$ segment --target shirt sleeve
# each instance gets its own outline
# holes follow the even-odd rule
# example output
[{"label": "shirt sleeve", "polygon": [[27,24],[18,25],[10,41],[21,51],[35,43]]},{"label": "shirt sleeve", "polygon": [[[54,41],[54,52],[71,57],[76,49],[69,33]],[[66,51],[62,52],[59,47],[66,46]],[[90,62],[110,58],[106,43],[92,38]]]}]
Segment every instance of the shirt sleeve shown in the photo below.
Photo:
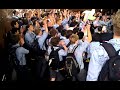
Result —
[{"label": "shirt sleeve", "polygon": [[[100,48],[96,49],[98,48],[94,49],[91,55],[90,61],[89,65],[88,70],[86,81],[97,81],[98,77],[104,63],[108,58],[107,52],[106,54],[103,49],[102,51]],[[102,52],[97,52],[100,51]]]},{"label": "shirt sleeve", "polygon": [[33,40],[29,34],[27,32],[25,35],[25,39],[30,45],[33,41]]},{"label": "shirt sleeve", "polygon": [[87,47],[88,47],[89,43],[86,39],[83,43],[82,48],[83,46],[83,51],[86,51]]},{"label": "shirt sleeve", "polygon": [[49,56],[50,54],[52,50],[51,51],[51,46],[48,46],[48,49],[47,52]]},{"label": "shirt sleeve", "polygon": [[66,56],[67,55],[67,51],[66,51],[62,49],[58,52],[60,56]]},{"label": "shirt sleeve", "polygon": [[21,52],[25,54],[28,54],[29,52],[30,51],[26,49],[22,47],[22,48]]},{"label": "shirt sleeve", "polygon": [[48,33],[44,31],[42,36],[40,37],[38,41],[39,43],[40,48],[42,48],[42,47],[44,43],[46,38],[47,38],[48,34]]}]

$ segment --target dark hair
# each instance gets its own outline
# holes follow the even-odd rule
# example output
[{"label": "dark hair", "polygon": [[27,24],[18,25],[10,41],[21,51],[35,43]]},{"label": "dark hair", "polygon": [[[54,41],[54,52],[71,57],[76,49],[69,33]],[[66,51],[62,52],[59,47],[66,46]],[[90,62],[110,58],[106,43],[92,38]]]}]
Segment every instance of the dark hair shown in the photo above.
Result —
[{"label": "dark hair", "polygon": [[37,18],[36,17],[32,17],[31,20],[32,21],[37,20]]},{"label": "dark hair", "polygon": [[15,26],[17,21],[18,23],[18,20],[14,20],[11,22],[11,26],[14,27],[14,24]]},{"label": "dark hair", "polygon": [[23,25],[28,25],[28,20],[26,18],[22,18],[24,19],[21,21],[23,21]]},{"label": "dark hair", "polygon": [[55,29],[59,30],[57,31],[61,33],[64,28],[63,25],[61,25]]},{"label": "dark hair", "polygon": [[27,28],[29,28],[32,24],[33,26],[33,22],[31,20],[31,23],[30,21],[26,27]]},{"label": "dark hair", "polygon": [[111,18],[110,17],[106,18],[110,20]]},{"label": "dark hair", "polygon": [[53,46],[57,46],[60,40],[60,37],[53,37],[52,39],[51,37],[51,42],[50,42]]},{"label": "dark hair", "polygon": [[101,34],[100,33],[96,33],[92,35],[92,41],[97,41],[102,42]]},{"label": "dark hair", "polygon": [[16,10],[15,11],[14,9],[13,14],[16,14]]},{"label": "dark hair", "polygon": [[79,39],[82,39],[84,35],[84,34],[81,30],[80,33],[79,31],[77,35],[79,36]]},{"label": "dark hair", "polygon": [[11,40],[12,45],[14,45],[18,43],[20,39],[20,35],[12,35]]},{"label": "dark hair", "polygon": [[74,28],[73,31],[74,34],[78,33],[79,29],[80,28]]},{"label": "dark hair", "polygon": [[102,27],[100,26],[96,27],[98,28],[98,31],[102,31]]},{"label": "dark hair", "polygon": [[52,37],[53,37],[58,33],[56,29],[52,28],[50,31],[51,38]]},{"label": "dark hair", "polygon": [[40,27],[43,27],[44,23],[42,22],[40,22]]},{"label": "dark hair", "polygon": [[33,22],[33,26],[37,25],[36,24],[36,20],[37,22],[36,18]]},{"label": "dark hair", "polygon": [[67,30],[66,33],[66,38],[68,39],[73,33],[73,31],[71,30]]},{"label": "dark hair", "polygon": [[102,17],[102,16],[100,16],[99,18],[101,21]]},{"label": "dark hair", "polygon": [[73,20],[77,17],[73,16],[72,15],[71,20]]},{"label": "dark hair", "polygon": [[13,33],[11,34],[15,34],[18,30],[18,28],[12,28],[11,32]]},{"label": "dark hair", "polygon": [[70,27],[74,27],[79,24],[78,23],[78,22],[74,21],[70,23]]},{"label": "dark hair", "polygon": [[65,29],[61,31],[61,35],[64,36],[66,35],[66,30]]}]

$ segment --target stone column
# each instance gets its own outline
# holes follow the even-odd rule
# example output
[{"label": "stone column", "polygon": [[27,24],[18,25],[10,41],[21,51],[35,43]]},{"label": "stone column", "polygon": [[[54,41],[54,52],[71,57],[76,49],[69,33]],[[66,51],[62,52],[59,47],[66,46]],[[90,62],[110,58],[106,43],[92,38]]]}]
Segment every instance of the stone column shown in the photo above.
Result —
[{"label": "stone column", "polygon": [[10,26],[10,19],[7,18],[8,15],[10,15],[11,17],[12,13],[12,9],[0,9],[0,48],[4,48],[4,39],[6,32],[7,32],[11,29]]}]

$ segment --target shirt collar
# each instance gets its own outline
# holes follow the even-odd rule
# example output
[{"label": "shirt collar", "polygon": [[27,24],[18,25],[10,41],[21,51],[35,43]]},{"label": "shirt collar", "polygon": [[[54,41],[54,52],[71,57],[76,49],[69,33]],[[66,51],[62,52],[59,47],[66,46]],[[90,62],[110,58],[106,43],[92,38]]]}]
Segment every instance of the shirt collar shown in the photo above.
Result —
[{"label": "shirt collar", "polygon": [[109,42],[109,43],[114,44],[120,44],[120,38],[112,38],[114,39],[110,39]]}]

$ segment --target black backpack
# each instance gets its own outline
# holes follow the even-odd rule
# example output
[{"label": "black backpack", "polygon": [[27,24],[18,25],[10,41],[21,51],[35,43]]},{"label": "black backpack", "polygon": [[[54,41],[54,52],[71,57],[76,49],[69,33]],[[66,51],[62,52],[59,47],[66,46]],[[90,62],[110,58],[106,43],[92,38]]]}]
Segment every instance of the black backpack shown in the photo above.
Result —
[{"label": "black backpack", "polygon": [[20,46],[14,46],[16,47],[11,47],[8,51],[9,55],[9,59],[8,57],[10,65],[11,67],[15,67],[19,65],[19,62],[16,55],[16,49]]},{"label": "black backpack", "polygon": [[52,70],[56,70],[60,69],[59,62],[60,62],[59,57],[58,51],[62,48],[59,48],[55,50],[53,49],[55,48],[51,47],[52,50],[49,56],[49,62],[48,60],[49,64],[49,65]]},{"label": "black backpack", "polygon": [[102,68],[100,73],[98,77],[98,81],[116,81],[120,80],[120,55],[118,55],[120,50],[116,51],[112,45],[113,44],[108,43],[105,43],[101,44],[105,49],[108,54],[108,55],[110,59],[106,61]]},{"label": "black backpack", "polygon": [[31,45],[31,52],[34,54],[38,56],[44,56],[46,51],[41,49],[38,42],[38,38],[35,38]]},{"label": "black backpack", "polygon": [[68,78],[69,77],[76,76],[80,71],[79,65],[77,61],[76,60],[74,53],[76,49],[79,45],[79,44],[73,48],[72,52],[69,52],[66,57],[65,65],[65,69],[67,73]]}]

